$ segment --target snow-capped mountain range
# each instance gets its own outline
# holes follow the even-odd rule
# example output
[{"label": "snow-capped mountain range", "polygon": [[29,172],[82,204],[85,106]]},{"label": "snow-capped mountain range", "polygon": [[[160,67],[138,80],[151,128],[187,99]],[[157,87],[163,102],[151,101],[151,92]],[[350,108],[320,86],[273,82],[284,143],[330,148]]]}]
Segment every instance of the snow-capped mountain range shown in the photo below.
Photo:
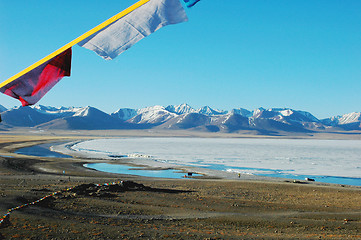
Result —
[{"label": "snow-capped mountain range", "polygon": [[269,109],[259,108],[252,111],[242,108],[233,109],[229,111],[217,110],[207,106],[197,109],[193,108],[187,104],[180,104],[182,105],[155,106],[139,109],[121,108],[113,113],[109,114],[93,107],[63,107],[57,108],[48,106],[16,107],[11,109],[7,109],[0,105],[0,110],[3,122],[0,123],[0,130],[9,130],[15,127],[31,127],[41,129],[87,130],[106,129],[149,129],[190,130],[214,132],[230,132],[249,131],[250,134],[277,134],[281,132],[305,133],[318,132],[329,132],[340,131],[361,130],[361,113],[351,113],[340,116],[336,116],[320,120],[308,112],[304,111],[295,110],[288,108],[273,108]]}]

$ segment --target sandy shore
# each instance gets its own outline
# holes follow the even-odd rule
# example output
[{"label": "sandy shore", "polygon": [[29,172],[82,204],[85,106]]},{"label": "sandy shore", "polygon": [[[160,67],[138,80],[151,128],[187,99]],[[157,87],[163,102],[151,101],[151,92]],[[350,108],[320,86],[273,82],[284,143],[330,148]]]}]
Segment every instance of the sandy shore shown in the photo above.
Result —
[{"label": "sandy shore", "polygon": [[[65,191],[34,205],[11,212],[9,220],[0,227],[0,238],[11,239],[361,239],[361,187],[320,184],[287,182],[282,180],[272,181],[258,178],[252,179],[225,179],[211,173],[203,179],[159,179],[125,175],[103,173],[81,167],[86,162],[100,162],[105,160],[85,159],[80,156],[73,158],[53,158],[18,155],[13,153],[18,148],[49,142],[73,141],[94,137],[65,136],[61,137],[49,136],[0,135],[0,217],[11,208],[35,201],[51,193],[73,187],[86,187],[87,191]],[[87,184],[105,183],[127,181],[143,187],[129,188],[113,188],[100,189]]]}]

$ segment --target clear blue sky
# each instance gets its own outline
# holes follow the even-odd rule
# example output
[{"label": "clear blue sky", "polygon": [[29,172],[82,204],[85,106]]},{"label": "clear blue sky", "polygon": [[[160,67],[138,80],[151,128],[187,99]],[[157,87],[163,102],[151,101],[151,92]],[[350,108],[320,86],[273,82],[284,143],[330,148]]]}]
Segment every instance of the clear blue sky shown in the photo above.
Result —
[{"label": "clear blue sky", "polygon": [[[93,106],[109,113],[123,107],[138,108],[149,106],[188,103],[196,109],[205,105],[224,110],[241,107],[251,110],[257,108],[286,107],[310,112],[320,119],[361,110],[361,0],[337,0],[227,0],[201,0],[195,7],[186,10],[189,18],[188,22],[163,28],[138,43],[112,61],[104,60],[91,51],[77,46],[73,46],[72,76],[64,78],[37,104],[55,106]],[[3,81],[54,51],[135,2],[134,0],[81,1],[67,0],[39,0],[35,1],[21,0],[0,0],[0,81]],[[20,106],[20,102],[0,93],[0,103],[6,107]]]}]

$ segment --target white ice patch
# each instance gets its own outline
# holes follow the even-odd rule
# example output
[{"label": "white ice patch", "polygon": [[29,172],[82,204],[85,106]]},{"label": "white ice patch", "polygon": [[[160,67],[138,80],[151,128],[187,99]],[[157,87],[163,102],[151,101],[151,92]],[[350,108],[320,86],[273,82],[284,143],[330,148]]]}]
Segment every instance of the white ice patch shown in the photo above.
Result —
[{"label": "white ice patch", "polygon": [[[361,140],[316,140],[306,139],[302,140],[298,139],[247,139],[213,138],[124,138],[122,139],[100,139],[82,142],[74,145],[73,149],[77,151],[86,151],[90,154],[118,155],[137,156],[152,156],[152,160],[163,161],[172,164],[200,167],[211,169],[220,170],[243,168],[260,169],[266,169],[299,175],[317,175],[361,178]],[[244,170],[250,173],[255,173],[249,170]]]},{"label": "white ice patch", "polygon": [[245,170],[237,169],[226,169],[227,172],[234,173],[245,174],[249,175],[264,174],[269,174],[274,173],[269,171],[255,170],[249,169]]}]

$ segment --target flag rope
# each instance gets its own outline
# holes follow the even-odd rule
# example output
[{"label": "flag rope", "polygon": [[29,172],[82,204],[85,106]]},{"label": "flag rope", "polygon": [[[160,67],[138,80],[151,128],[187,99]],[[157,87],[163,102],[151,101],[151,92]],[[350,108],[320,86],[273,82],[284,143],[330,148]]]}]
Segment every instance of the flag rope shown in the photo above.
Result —
[{"label": "flag rope", "polygon": [[1,83],[0,84],[0,88],[4,86],[18,78],[34,69],[42,64],[58,55],[78,43],[82,41],[88,37],[102,29],[116,21],[130,13],[143,5],[150,1],[151,0],[141,0],[136,3],[105,21],[87,32],[70,42],[49,55],[28,67],[27,68],[8,79]]},{"label": "flag rope", "polygon": [[[1,228],[5,221],[10,219],[10,215],[13,211],[21,209],[31,205],[35,205],[44,200],[50,197],[52,197],[58,194],[65,193],[63,192],[68,192],[75,188],[76,187],[68,187],[64,189],[59,191],[54,192],[39,199],[35,201],[20,205],[16,207],[9,209],[8,210],[1,218],[0,216],[0,228]],[[114,185],[121,184],[124,182],[122,181],[116,181],[118,182],[114,182],[99,184],[93,184],[97,187],[104,186],[109,186]]]}]

